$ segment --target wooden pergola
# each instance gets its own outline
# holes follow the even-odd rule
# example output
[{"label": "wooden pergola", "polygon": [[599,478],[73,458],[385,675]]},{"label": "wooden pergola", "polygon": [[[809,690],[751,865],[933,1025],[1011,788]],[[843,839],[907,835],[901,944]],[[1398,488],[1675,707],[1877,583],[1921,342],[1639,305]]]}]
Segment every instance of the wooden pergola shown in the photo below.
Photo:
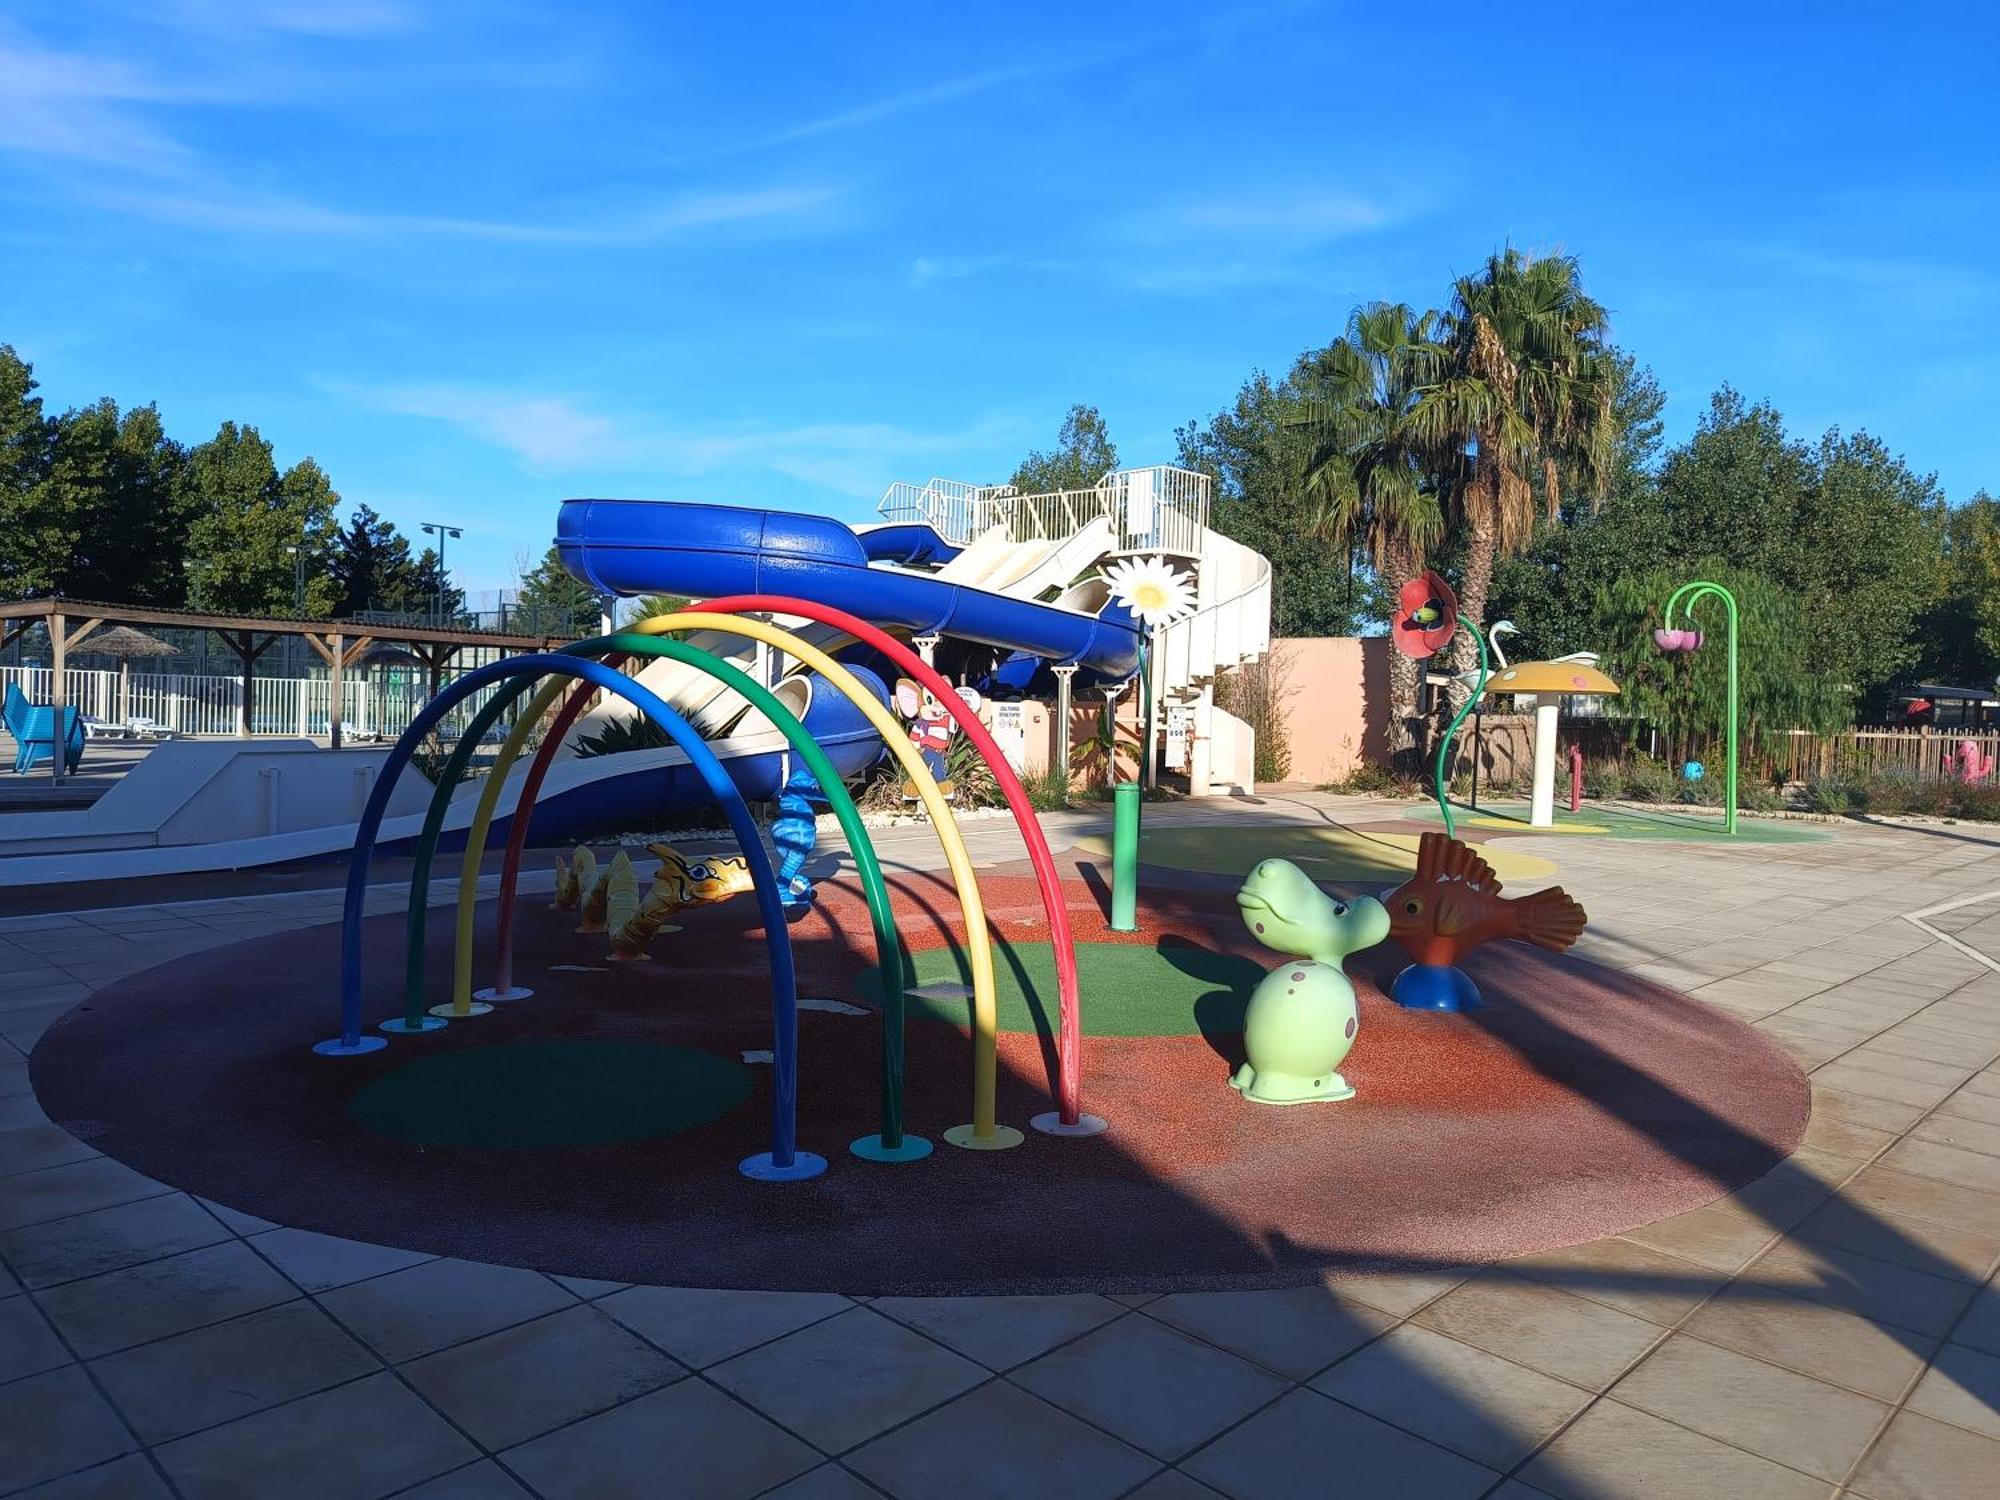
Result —
[{"label": "wooden pergola", "polygon": [[[51,645],[54,718],[60,724],[67,701],[65,678],[68,655],[106,624],[147,625],[209,631],[219,638],[241,663],[242,695],[237,735],[248,739],[255,663],[280,637],[301,636],[328,666],[330,738],[335,749],[341,744],[342,676],[376,642],[388,641],[407,648],[427,669],[431,694],[438,692],[446,665],[461,649],[482,647],[511,652],[537,652],[559,643],[555,638],[414,624],[248,617],[57,597],[0,604],[0,651],[37,623],[46,626]],[[52,779],[60,780],[64,771],[60,749],[51,758]]]}]

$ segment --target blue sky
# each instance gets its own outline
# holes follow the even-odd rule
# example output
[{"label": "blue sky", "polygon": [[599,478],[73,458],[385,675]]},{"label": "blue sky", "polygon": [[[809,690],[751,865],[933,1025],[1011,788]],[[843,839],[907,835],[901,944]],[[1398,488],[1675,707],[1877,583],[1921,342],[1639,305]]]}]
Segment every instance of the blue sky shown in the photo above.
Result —
[{"label": "blue sky", "polygon": [[0,14],[0,336],[33,362],[51,403],[157,400],[173,432],[197,440],[227,416],[257,423],[285,461],[315,455],[349,502],[467,528],[450,561],[468,587],[496,587],[549,542],[558,498],[591,493],[773,504],[861,518],[892,478],[1002,478],[1078,399],[1101,405],[1127,463],[1170,459],[1173,427],[1226,404],[1245,377],[1329,339],[1357,300],[1432,302],[1501,243],[1576,253],[1622,344],[1654,367],[1670,395],[1670,436],[1685,436],[1719,382],[1776,402],[1797,432],[1866,426],[1959,497],[2000,484],[1992,411],[2000,391],[2000,135],[1988,73],[2000,27],[1984,6],[1708,6],[1642,19],[1611,6],[1309,4],[707,7],[454,0],[16,0]]}]

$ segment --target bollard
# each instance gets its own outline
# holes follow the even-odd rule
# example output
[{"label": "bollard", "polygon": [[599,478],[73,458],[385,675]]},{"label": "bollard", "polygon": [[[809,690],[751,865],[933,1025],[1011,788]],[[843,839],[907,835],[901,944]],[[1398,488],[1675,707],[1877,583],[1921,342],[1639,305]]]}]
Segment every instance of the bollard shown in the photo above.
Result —
[{"label": "bollard", "polygon": [[1114,787],[1113,882],[1110,925],[1113,931],[1132,932],[1139,930],[1136,918],[1136,878],[1143,789],[1135,782],[1121,782]]}]

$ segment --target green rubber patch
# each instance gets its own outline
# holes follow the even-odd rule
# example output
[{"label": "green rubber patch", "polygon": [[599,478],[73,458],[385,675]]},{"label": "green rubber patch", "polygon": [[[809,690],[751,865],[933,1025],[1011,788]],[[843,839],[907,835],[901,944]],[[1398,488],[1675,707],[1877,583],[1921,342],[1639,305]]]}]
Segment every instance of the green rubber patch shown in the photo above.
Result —
[{"label": "green rubber patch", "polygon": [[[1244,877],[1264,858],[1286,858],[1296,863],[1315,881],[1341,884],[1371,892],[1400,884],[1415,870],[1418,835],[1323,825],[1248,824],[1171,827],[1142,830],[1139,849],[1140,864]],[[1542,878],[1556,873],[1556,865],[1547,859],[1504,847],[1504,843],[1484,843],[1480,849],[1502,881]],[[1112,855],[1108,837],[1091,835],[1077,842],[1078,850],[1107,859]]]},{"label": "green rubber patch", "polygon": [[370,1132],[419,1145],[501,1150],[573,1148],[666,1138],[715,1120],[741,1105],[753,1092],[750,1071],[740,1063],[695,1050],[651,1044],[580,1041],[541,1041],[494,1044],[423,1057],[368,1082],[347,1104],[351,1115]]},{"label": "green rubber patch", "polygon": [[[1248,959],[1217,952],[1180,938],[1164,937],[1156,944],[1083,943],[1076,946],[1083,1033],[1103,1037],[1222,1035],[1242,1030],[1245,1005],[1268,968]],[[998,1024],[1001,1031],[1055,1035],[1060,1014],[1052,945],[1045,942],[1014,944],[998,941],[994,947]],[[926,949],[913,954],[914,986],[970,986],[969,960],[957,947]],[[906,1014],[910,1020],[970,1024],[971,1002],[969,996],[910,994]],[[856,982],[861,995],[877,1006],[883,1001],[880,970],[870,967]]]},{"label": "green rubber patch", "polygon": [[[1524,804],[1483,804],[1475,812],[1454,801],[1453,819],[1460,828],[1539,834],[1573,834],[1625,840],[1754,844],[1808,843],[1825,841],[1830,835],[1824,828],[1780,819],[1758,819],[1740,812],[1736,834],[1725,833],[1721,813],[1664,805],[1658,811],[1608,807],[1587,802],[1581,813],[1571,814],[1566,805],[1555,809],[1553,828],[1533,828],[1529,822],[1529,807]],[[1442,823],[1435,804],[1407,811],[1404,815],[1420,821]]]}]

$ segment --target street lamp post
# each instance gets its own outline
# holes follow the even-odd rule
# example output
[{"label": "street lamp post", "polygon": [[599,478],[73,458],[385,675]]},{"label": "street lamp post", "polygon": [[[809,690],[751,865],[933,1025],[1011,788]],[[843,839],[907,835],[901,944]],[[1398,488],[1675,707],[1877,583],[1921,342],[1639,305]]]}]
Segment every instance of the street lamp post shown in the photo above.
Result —
[{"label": "street lamp post", "polygon": [[462,538],[462,528],[441,523],[422,522],[421,527],[422,532],[437,536],[438,568],[438,587],[435,595],[434,624],[443,624],[445,596],[448,585],[448,573],[446,565],[446,538]]}]

